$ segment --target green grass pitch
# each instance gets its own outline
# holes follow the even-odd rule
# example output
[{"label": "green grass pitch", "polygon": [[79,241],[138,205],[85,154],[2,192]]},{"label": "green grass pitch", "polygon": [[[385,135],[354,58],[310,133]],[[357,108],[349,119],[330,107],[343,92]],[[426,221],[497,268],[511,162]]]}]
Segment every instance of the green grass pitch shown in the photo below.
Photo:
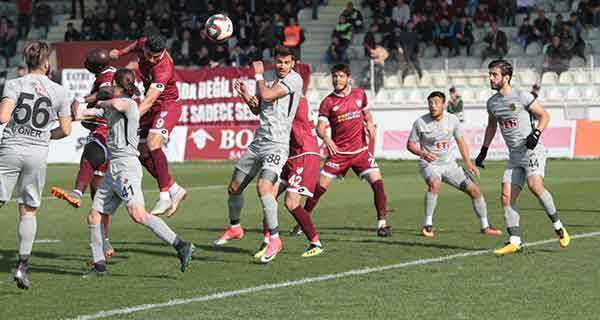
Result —
[{"label": "green grass pitch", "polygon": [[[371,190],[367,184],[350,175],[342,183],[335,183],[316,208],[314,220],[325,248],[323,255],[312,258],[299,257],[308,245],[304,237],[288,237],[287,232],[295,222],[280,204],[280,219],[284,251],[269,265],[256,264],[251,255],[260,245],[262,213],[252,184],[245,194],[246,204],[241,218],[247,236],[218,250],[212,247],[212,242],[227,224],[226,187],[233,164],[196,162],[171,165],[172,172],[181,185],[193,189],[174,217],[165,220],[184,238],[192,240],[198,248],[188,272],[181,274],[174,249],[162,244],[147,228],[133,223],[122,207],[112,219],[110,237],[117,254],[108,267],[113,277],[98,279],[82,279],[90,253],[85,218],[91,202],[86,198],[81,209],[73,209],[61,201],[45,199],[39,212],[37,239],[60,241],[35,244],[30,262],[32,288],[26,292],[17,289],[10,275],[16,261],[16,229],[18,218],[15,203],[11,201],[0,210],[0,273],[0,319],[63,319],[146,304],[164,303],[174,299],[184,299],[372,267],[377,267],[496,248],[502,245],[506,238],[481,235],[469,198],[447,186],[443,186],[434,220],[437,235],[431,240],[420,236],[425,186],[421,179],[415,161],[381,161],[390,212],[387,219],[395,231],[391,238],[377,238],[375,232],[376,218]],[[498,258],[489,253],[316,282],[173,306],[167,306],[107,317],[114,319],[416,319],[598,319],[600,295],[600,235],[573,240],[569,248],[562,250],[556,242],[529,247],[522,254]],[[572,236],[600,231],[600,161],[549,160],[547,168],[546,186],[553,194],[563,222]],[[555,238],[550,222],[529,192],[524,192],[519,202],[523,241],[530,242]],[[489,162],[479,181],[488,203],[490,222],[505,231],[499,199],[503,162]],[[71,165],[51,165],[48,171],[45,195],[52,186],[71,187],[78,167]],[[144,185],[147,209],[152,207],[158,195],[154,181],[147,173]]]}]

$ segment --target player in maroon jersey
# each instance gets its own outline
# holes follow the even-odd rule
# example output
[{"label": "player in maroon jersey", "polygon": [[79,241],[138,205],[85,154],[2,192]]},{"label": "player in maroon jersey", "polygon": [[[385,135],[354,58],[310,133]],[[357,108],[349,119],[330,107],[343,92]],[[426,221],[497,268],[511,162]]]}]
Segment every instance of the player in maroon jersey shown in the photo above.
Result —
[{"label": "player in maroon jersey", "polygon": [[[310,257],[318,255],[324,251],[309,213],[301,205],[302,197],[312,197],[318,180],[320,163],[320,154],[314,126],[309,116],[310,111],[308,103],[305,97],[301,97],[292,125],[289,157],[281,174],[279,187],[275,188],[277,196],[286,191],[284,202],[286,207],[298,223],[298,229],[303,231],[310,243],[309,248],[301,256]],[[235,89],[245,102],[249,105],[251,110],[259,110],[259,101],[257,97],[249,95],[246,87],[243,81],[236,81]],[[263,230],[265,238],[255,257],[260,258],[265,253],[269,240],[268,227]]]},{"label": "player in maroon jersey", "polygon": [[[383,180],[377,164],[374,158],[368,150],[369,139],[375,136],[375,128],[372,115],[367,108],[368,104],[367,97],[364,91],[359,88],[352,88],[349,82],[351,74],[348,66],[344,64],[339,64],[332,67],[331,74],[334,91],[321,102],[319,113],[319,119],[317,127],[317,133],[324,142],[330,155],[322,168],[320,178],[313,197],[306,200],[305,210],[311,213],[320,198],[327,190],[333,179],[344,177],[350,167],[361,178],[367,180],[371,186],[374,193],[374,201],[378,220],[377,235],[384,237],[391,236],[391,228],[386,223],[386,197]],[[331,128],[331,137],[326,133],[328,124]]]},{"label": "player in maroon jersey", "polygon": [[[80,162],[80,168],[75,183],[73,191],[69,192],[57,187],[52,187],[51,192],[55,197],[65,200],[72,206],[76,208],[80,207],[83,194],[89,185],[92,200],[102,180],[108,166],[108,157],[106,143],[107,127],[106,120],[102,118],[96,118],[91,121],[82,121],[82,125],[90,131]],[[80,103],[87,103],[88,107],[93,107],[98,100],[106,100],[112,96],[111,89],[111,85],[116,69],[110,65],[109,52],[105,49],[93,49],[87,53],[84,65],[87,70],[95,75],[95,79],[90,94],[78,100],[74,100],[71,107],[74,110],[78,109]],[[107,259],[109,259],[114,255],[114,251],[108,239],[108,229],[110,216],[106,215],[102,217],[102,222],[104,241],[104,252]]]},{"label": "player in maroon jersey", "polygon": [[168,140],[171,132],[177,123],[182,111],[182,107],[178,93],[174,63],[166,49],[166,41],[161,35],[152,35],[147,37],[143,37],[120,50],[114,49],[109,52],[112,59],[117,59],[121,56],[131,53],[136,54],[139,60],[139,69],[145,88],[145,97],[139,106],[141,116],[140,123],[140,141],[145,143],[140,143],[140,161],[157,181],[160,191],[159,200],[150,214],[159,215],[166,213],[168,217],[174,214],[179,204],[187,196],[187,191],[176,183],[169,173],[167,158],[162,148]]}]

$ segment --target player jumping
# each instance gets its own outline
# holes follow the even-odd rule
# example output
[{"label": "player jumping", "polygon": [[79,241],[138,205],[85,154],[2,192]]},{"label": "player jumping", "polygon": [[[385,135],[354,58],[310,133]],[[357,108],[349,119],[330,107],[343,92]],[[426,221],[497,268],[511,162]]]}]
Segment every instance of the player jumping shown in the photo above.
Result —
[{"label": "player jumping", "polygon": [[261,61],[257,61],[253,63],[257,85],[257,96],[260,100],[259,106],[252,111],[260,116],[260,126],[256,129],[254,139],[235,166],[232,178],[228,187],[229,198],[228,203],[230,225],[214,243],[217,247],[223,245],[232,239],[238,239],[243,237],[244,233],[240,223],[240,216],[243,205],[243,191],[253,178],[258,175],[257,191],[262,205],[265,219],[263,223],[267,226],[269,233],[269,242],[264,253],[260,258],[262,263],[267,263],[273,260],[282,249],[282,245],[279,233],[277,210],[278,205],[274,194],[277,181],[288,158],[292,122],[295,116],[302,91],[303,81],[300,75],[294,69],[294,58],[291,50],[287,47],[279,46],[274,49],[275,65],[275,71],[264,74],[264,67]]},{"label": "player jumping", "polygon": [[183,273],[191,261],[194,245],[190,242],[181,240],[163,220],[147,212],[144,207],[144,199],[142,189],[142,181],[143,171],[138,159],[139,153],[137,147],[139,142],[138,131],[140,117],[137,104],[131,97],[139,94],[135,84],[135,74],[129,69],[120,69],[114,75],[112,83],[112,93],[113,99],[98,102],[95,108],[89,109],[79,109],[77,113],[79,119],[102,117],[106,119],[109,129],[106,142],[111,160],[108,169],[107,173],[95,195],[91,209],[88,215],[88,225],[93,265],[92,269],[85,275],[86,277],[107,276],[106,263],[102,248],[102,236],[100,228],[101,215],[110,215],[114,214],[122,202],[126,202],[128,212],[131,218],[137,223],[148,227],[156,236],[176,249],[181,265],[181,269]]},{"label": "player jumping", "polygon": [[19,250],[18,262],[14,276],[18,288],[27,289],[31,286],[28,277],[28,263],[36,233],[37,226],[36,213],[41,201],[41,194],[44,188],[50,140],[63,138],[71,134],[71,114],[66,89],[47,78],[50,71],[50,47],[45,43],[36,41],[25,46],[23,54],[29,72],[23,77],[6,81],[0,105],[0,124],[7,124],[3,132],[0,144],[0,208],[10,199],[13,189],[17,185],[19,196],[17,200],[20,217],[18,228]]},{"label": "player jumping", "polygon": [[[559,218],[552,195],[545,189],[543,179],[545,171],[546,151],[543,145],[538,143],[542,133],[549,123],[550,117],[548,113],[542,106],[529,92],[514,88],[510,84],[513,72],[512,64],[504,60],[494,60],[488,66],[491,89],[498,91],[487,102],[488,122],[482,147],[476,161],[476,165],[482,167],[487,154],[488,148],[494,138],[498,124],[509,151],[509,156],[502,183],[501,203],[504,210],[504,217],[510,241],[502,248],[495,250],[495,255],[504,255],[518,252],[523,249],[520,234],[519,214],[516,205],[516,201],[526,180],[530,190],[538,199],[552,223],[561,247],[567,247],[570,242],[570,237]],[[533,121],[534,117],[538,120],[536,126]]]},{"label": "player jumping", "polygon": [[407,149],[412,153],[420,157],[419,164],[421,175],[428,186],[424,201],[425,205],[424,212],[425,219],[421,234],[426,237],[434,237],[433,218],[442,181],[463,192],[471,197],[473,208],[480,222],[481,232],[486,234],[498,236],[503,233],[499,230],[491,227],[488,222],[486,202],[479,188],[456,162],[453,153],[453,140],[455,140],[461,155],[470,174],[479,177],[480,173],[471,161],[468,147],[463,138],[460,121],[456,116],[444,112],[445,96],[441,91],[434,91],[427,98],[429,109],[429,113],[422,116],[415,121],[407,143]]},{"label": "player jumping", "polygon": [[[76,208],[80,207],[83,194],[89,185],[92,200],[98,188],[107,169],[108,163],[108,157],[106,143],[107,124],[104,118],[99,117],[88,121],[82,121],[82,125],[86,128],[90,130],[84,150],[81,158],[79,171],[75,181],[75,187],[70,193],[58,187],[53,187],[50,192],[56,197],[64,200],[72,206]],[[85,62],[84,64],[87,70],[95,75],[95,79],[90,94],[81,99],[82,103],[87,103],[89,107],[93,107],[98,100],[105,100],[111,97],[112,93],[111,86],[112,79],[116,69],[109,64],[110,60],[108,50],[104,49],[93,49],[87,53]],[[106,215],[102,217],[103,244],[104,252],[107,259],[111,259],[114,254],[114,250],[108,238],[109,220],[110,216]],[[71,107],[73,109],[78,109],[80,101],[74,100]]]},{"label": "player jumping", "polygon": [[150,214],[158,215],[165,214],[169,217],[175,213],[179,204],[187,195],[187,191],[178,185],[170,175],[166,156],[162,149],[168,140],[171,132],[177,123],[182,111],[182,107],[178,93],[174,63],[166,49],[166,41],[161,35],[152,35],[147,37],[143,37],[121,50],[114,49],[110,51],[110,59],[117,59],[121,56],[131,53],[137,54],[139,61],[139,69],[145,88],[145,97],[139,107],[141,116],[140,123],[140,141],[146,141],[145,145],[140,145],[140,161],[157,181],[160,191],[159,200]]},{"label": "player jumping", "polygon": [[[289,156],[280,177],[280,183],[277,189],[277,197],[286,190],[284,203],[286,207],[298,223],[298,233],[304,233],[310,243],[309,248],[303,253],[301,257],[311,257],[323,253],[323,247],[309,213],[301,205],[302,197],[312,197],[318,179],[320,163],[320,154],[314,125],[309,116],[310,111],[308,103],[305,97],[301,97],[292,125]],[[253,112],[259,112],[260,108],[258,98],[249,95],[244,82],[238,81],[235,87],[237,91]],[[258,259],[262,257],[266,251],[270,237],[268,228],[263,229],[264,239],[258,251],[254,256]]]},{"label": "player jumping", "polygon": [[[366,179],[371,186],[374,194],[374,202],[378,221],[377,228],[377,235],[383,237],[391,236],[391,227],[386,224],[386,203],[387,199],[382,176],[375,160],[368,150],[368,139],[375,137],[375,128],[372,115],[368,109],[368,103],[366,94],[362,89],[350,87],[350,79],[351,75],[349,66],[344,64],[334,65],[331,71],[332,82],[334,88],[333,92],[322,101],[320,106],[317,133],[324,142],[330,154],[323,167],[315,193],[312,198],[308,198],[305,204],[305,208],[310,214],[321,197],[327,190],[334,179],[343,178],[350,168],[361,178]],[[331,138],[327,133],[328,124],[331,128]]]}]

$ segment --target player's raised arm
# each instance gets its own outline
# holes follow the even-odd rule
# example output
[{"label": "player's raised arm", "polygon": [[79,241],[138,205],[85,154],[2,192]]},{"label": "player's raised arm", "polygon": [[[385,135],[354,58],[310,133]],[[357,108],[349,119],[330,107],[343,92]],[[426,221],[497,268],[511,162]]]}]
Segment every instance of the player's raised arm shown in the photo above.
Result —
[{"label": "player's raised arm", "polygon": [[486,159],[488,149],[495,135],[497,128],[497,121],[495,116],[490,112],[488,112],[488,121],[486,129],[483,143],[479,154],[477,157],[475,162],[478,167],[485,168],[482,162]]},{"label": "player's raised arm", "polygon": [[284,83],[280,82],[281,79],[277,82],[270,88],[266,86],[264,78],[264,66],[262,61],[254,61],[253,66],[255,73],[255,77],[257,85],[257,93],[259,98],[266,102],[272,102],[279,98],[284,96],[288,94],[289,90],[290,89],[286,88]]},{"label": "player's raised arm", "polygon": [[122,56],[130,53],[134,51],[135,51],[137,45],[137,41],[135,41],[130,44],[124,48],[120,49],[112,49],[109,54],[109,55],[112,60],[116,60],[120,58]]},{"label": "player's raised arm", "polygon": [[9,121],[16,106],[16,101],[11,98],[7,97],[3,97],[1,102],[0,103],[0,124],[4,124],[8,122]]},{"label": "player's raised arm", "polygon": [[250,95],[247,90],[247,88],[244,81],[238,80],[237,79],[234,83],[234,88],[238,94],[239,94],[242,99],[249,107],[251,111],[254,115],[258,115],[260,112],[260,103],[259,99],[255,96]]}]

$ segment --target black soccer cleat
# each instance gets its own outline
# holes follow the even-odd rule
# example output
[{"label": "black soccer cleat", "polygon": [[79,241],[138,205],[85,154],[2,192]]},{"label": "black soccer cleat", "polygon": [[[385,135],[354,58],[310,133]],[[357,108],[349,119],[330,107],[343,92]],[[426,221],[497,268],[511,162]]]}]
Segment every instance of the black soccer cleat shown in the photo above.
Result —
[{"label": "black soccer cleat", "polygon": [[391,226],[383,226],[385,227],[378,228],[377,232],[377,236],[380,237],[388,237],[392,236]]},{"label": "black soccer cleat", "polygon": [[13,280],[15,281],[18,288],[26,290],[30,288],[30,282],[28,278],[28,267],[26,263],[19,263],[15,271]]},{"label": "black soccer cleat", "polygon": [[184,273],[186,269],[190,263],[192,259],[192,255],[195,249],[195,247],[192,242],[184,241],[185,244],[181,247],[182,248],[177,249],[177,253],[180,260],[181,266],[180,270]]},{"label": "black soccer cleat", "polygon": [[96,267],[97,266],[93,266],[88,272],[84,273],[83,278],[94,278],[107,277],[111,275],[105,268],[103,271],[99,271]]}]

